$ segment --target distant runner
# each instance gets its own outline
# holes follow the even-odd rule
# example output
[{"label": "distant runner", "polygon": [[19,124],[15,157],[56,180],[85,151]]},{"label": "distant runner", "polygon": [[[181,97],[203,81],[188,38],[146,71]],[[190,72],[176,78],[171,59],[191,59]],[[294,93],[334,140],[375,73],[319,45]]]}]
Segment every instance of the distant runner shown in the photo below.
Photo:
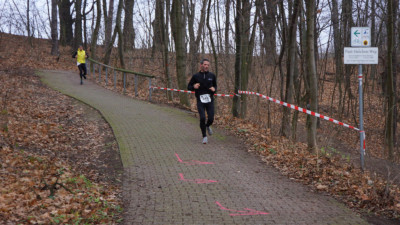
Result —
[{"label": "distant runner", "polygon": [[[217,89],[217,84],[216,77],[213,73],[208,71],[210,64],[209,59],[202,59],[200,63],[200,72],[193,75],[188,85],[188,90],[195,91],[195,95],[197,100],[197,106],[198,112],[200,116],[200,126],[203,137],[202,142],[203,144],[207,144],[208,142],[206,131],[207,130],[208,134],[212,136],[213,132],[210,126],[211,126],[214,120],[214,94]],[[208,120],[206,121],[205,111],[207,111]]]},{"label": "distant runner", "polygon": [[85,59],[89,57],[87,53],[83,50],[83,46],[81,45],[80,45],[77,52],[74,53],[72,57],[73,58],[77,57],[77,65],[79,69],[80,73],[80,79],[81,79],[80,83],[82,86],[83,82],[83,78],[86,79],[87,70],[85,61],[87,60]]}]

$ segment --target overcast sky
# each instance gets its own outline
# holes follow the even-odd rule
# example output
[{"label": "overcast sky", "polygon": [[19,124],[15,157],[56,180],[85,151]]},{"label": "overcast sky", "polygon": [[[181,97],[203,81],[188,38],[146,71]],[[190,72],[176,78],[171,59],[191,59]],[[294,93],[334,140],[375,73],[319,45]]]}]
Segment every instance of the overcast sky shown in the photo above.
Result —
[{"label": "overcast sky", "polygon": [[[27,0],[0,0],[0,31],[2,32],[20,35],[27,35],[26,23],[27,19]],[[154,0],[136,0],[134,10],[134,24],[136,35],[135,46],[140,47],[149,47],[151,44],[151,23],[154,19]],[[50,23],[49,14],[51,10],[50,6],[51,0],[30,0],[30,18],[32,27],[31,32],[33,33],[34,37],[50,39]],[[327,0],[322,0],[319,8],[323,9],[320,15],[320,23],[324,28],[323,33],[321,33],[320,42],[322,49],[326,47],[327,38],[330,31],[329,8],[327,5]],[[88,32],[90,35],[91,23],[93,15],[92,13],[88,15]],[[224,14],[224,8],[223,1],[220,1],[220,10],[221,14]],[[196,8],[196,15],[199,15],[201,8],[199,4]],[[212,15],[211,22],[211,26],[215,25],[215,20]],[[118,0],[115,0],[115,15],[118,2]],[[103,41],[103,35],[100,35],[99,44]],[[224,15],[220,15],[221,19],[221,24],[223,24]],[[103,34],[103,22],[99,33]],[[88,0],[90,6],[93,2],[93,0]],[[233,44],[232,32],[231,34],[231,44]],[[198,5],[200,1],[195,1]],[[232,30],[234,27],[232,23]],[[233,23],[233,17],[231,22]]]}]

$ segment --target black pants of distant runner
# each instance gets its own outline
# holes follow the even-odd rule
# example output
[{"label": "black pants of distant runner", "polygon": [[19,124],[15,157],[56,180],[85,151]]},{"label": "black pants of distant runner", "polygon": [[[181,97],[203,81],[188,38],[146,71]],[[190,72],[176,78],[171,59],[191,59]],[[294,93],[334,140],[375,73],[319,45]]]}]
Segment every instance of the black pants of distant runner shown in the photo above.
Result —
[{"label": "black pants of distant runner", "polygon": [[79,64],[78,67],[80,72],[80,76],[81,80],[85,75],[86,77],[87,71],[86,64],[84,63]]},{"label": "black pants of distant runner", "polygon": [[[214,120],[214,102],[207,103],[203,103],[199,101],[197,103],[197,108],[199,113],[200,119],[200,126],[203,137],[206,137],[206,127],[211,126]],[[207,124],[206,122],[206,118],[205,113],[207,110],[207,117],[208,115]]]}]

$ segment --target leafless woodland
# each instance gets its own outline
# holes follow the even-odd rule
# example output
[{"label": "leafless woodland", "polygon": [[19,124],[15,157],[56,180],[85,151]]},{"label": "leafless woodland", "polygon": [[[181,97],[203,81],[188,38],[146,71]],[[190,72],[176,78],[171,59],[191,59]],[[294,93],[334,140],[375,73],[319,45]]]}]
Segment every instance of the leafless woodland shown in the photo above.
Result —
[{"label": "leafless woodland", "polygon": [[[48,54],[59,55],[59,46],[71,46],[72,50],[83,43],[92,58],[106,64],[158,76],[154,84],[163,87],[186,89],[187,80],[198,68],[200,58],[208,58],[211,62],[211,69],[218,77],[218,93],[232,94],[242,90],[254,91],[325,115],[356,127],[359,127],[357,66],[343,64],[343,47],[350,47],[350,27],[371,27],[371,46],[379,48],[379,65],[363,65],[364,116],[365,130],[367,137],[367,150],[376,156],[396,161],[400,160],[398,125],[399,92],[397,87],[399,64],[400,23],[399,0],[280,0],[265,1],[261,0],[214,1],[210,0],[195,1],[191,0],[45,0],[38,1],[25,0],[0,0],[0,32],[26,36],[33,46],[32,38],[51,39],[52,47]],[[241,118],[269,129],[271,134],[284,136],[294,141],[305,141],[312,153],[323,147],[329,146],[334,142],[339,142],[356,151],[359,146],[359,134],[353,130],[291,110],[255,96],[240,95],[233,98],[218,98],[218,114]],[[192,98],[182,94],[154,91],[155,98],[161,101],[174,101],[185,107],[191,107]],[[147,92],[141,90],[141,95],[145,96]],[[145,79],[141,83],[145,89]],[[317,135],[324,134],[324,139]]]}]

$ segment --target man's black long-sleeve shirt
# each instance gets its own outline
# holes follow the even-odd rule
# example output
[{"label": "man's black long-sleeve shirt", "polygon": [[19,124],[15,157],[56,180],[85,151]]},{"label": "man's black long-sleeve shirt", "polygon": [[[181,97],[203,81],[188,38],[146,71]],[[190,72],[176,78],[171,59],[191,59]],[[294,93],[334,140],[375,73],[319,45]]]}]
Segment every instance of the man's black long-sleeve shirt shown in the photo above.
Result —
[{"label": "man's black long-sleeve shirt", "polygon": [[[210,94],[211,99],[213,100],[214,93],[217,91],[217,83],[215,74],[211,72],[207,71],[208,72],[199,72],[193,75],[188,85],[188,90],[195,91],[195,94],[197,101],[200,101],[200,95],[206,94]],[[194,89],[194,84],[197,84],[195,83],[200,83],[200,85],[198,89]],[[215,88],[215,92],[214,92],[210,90],[211,86]]]}]

